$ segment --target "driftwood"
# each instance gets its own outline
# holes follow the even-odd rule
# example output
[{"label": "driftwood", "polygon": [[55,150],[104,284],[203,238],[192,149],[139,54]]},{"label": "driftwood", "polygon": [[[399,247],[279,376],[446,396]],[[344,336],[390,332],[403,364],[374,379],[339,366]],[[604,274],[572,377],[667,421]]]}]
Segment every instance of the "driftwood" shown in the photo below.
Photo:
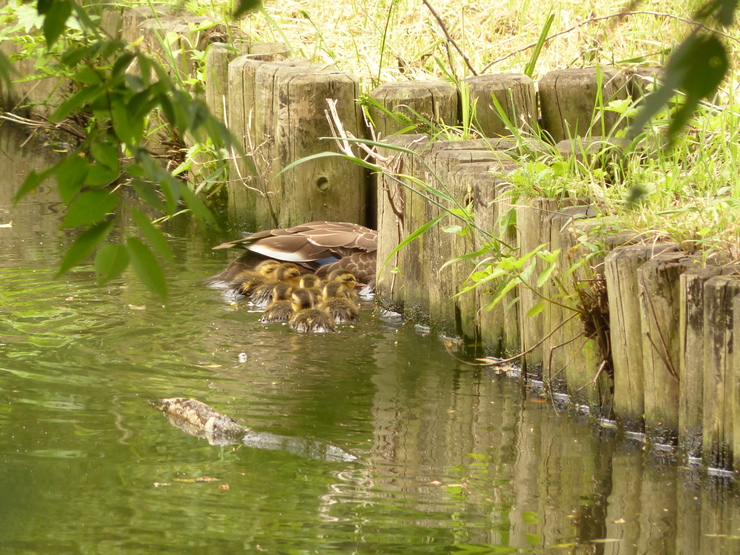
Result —
[{"label": "driftwood", "polygon": [[212,446],[241,445],[263,449],[284,451],[304,457],[331,462],[349,462],[358,458],[335,446],[314,440],[281,436],[273,434],[255,431],[239,424],[232,418],[195,399],[179,398],[167,398],[149,402],[153,407],[162,411],[172,425],[193,436],[207,440]]}]

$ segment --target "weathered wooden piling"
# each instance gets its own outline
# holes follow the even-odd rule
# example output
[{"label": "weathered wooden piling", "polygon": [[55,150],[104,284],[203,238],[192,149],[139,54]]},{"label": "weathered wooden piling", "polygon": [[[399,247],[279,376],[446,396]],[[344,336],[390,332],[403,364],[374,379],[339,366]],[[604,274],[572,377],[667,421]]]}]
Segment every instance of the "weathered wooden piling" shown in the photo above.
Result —
[{"label": "weathered wooden piling", "polygon": [[531,132],[536,131],[537,127],[538,112],[534,82],[528,76],[521,74],[501,74],[497,75],[481,75],[468,78],[462,81],[461,95],[467,94],[470,108],[474,116],[473,120],[476,128],[486,137],[509,136],[512,131],[502,118],[493,102],[492,97],[496,98],[508,123],[515,127]]},{"label": "weathered wooden piling", "polygon": [[364,124],[354,99],[359,95],[359,84],[355,78],[343,72],[318,69],[300,61],[279,62],[261,62],[241,57],[233,61],[229,67],[231,125],[243,142],[248,158],[243,160],[245,168],[236,168],[237,178],[247,181],[235,183],[230,198],[235,213],[248,214],[247,226],[254,228],[286,227],[310,220],[335,220],[365,222],[368,199],[365,169],[339,157],[321,157],[287,169],[291,164],[308,156],[339,151],[332,140],[321,140],[335,135],[327,119],[329,107],[327,100],[336,101],[337,114],[346,131],[357,137],[364,137]]},{"label": "weathered wooden piling", "polygon": [[[496,242],[508,242],[512,248],[515,240],[515,233],[512,228],[499,232],[500,208],[503,202],[502,191],[506,180],[503,174],[514,167],[509,163],[497,161],[468,163],[457,166],[452,173],[452,181],[461,191],[466,189],[466,196],[476,229],[471,231],[469,238],[471,243],[469,247],[471,251],[479,251],[489,244],[491,256],[500,249],[509,250]],[[508,349],[515,350],[518,346],[518,337],[517,320],[509,318],[509,326],[507,330],[507,314],[516,316],[516,310],[504,311],[505,301],[491,310],[485,309],[491,299],[490,284],[460,295],[456,301],[460,316],[460,332],[468,339],[473,339],[488,354],[495,356],[504,356]],[[472,284],[467,279],[475,268],[473,260],[456,264],[452,269],[455,273],[450,279],[458,279],[460,286]]]},{"label": "weathered wooden piling", "polygon": [[714,276],[704,283],[704,367],[703,457],[705,464],[710,467],[730,469],[733,464],[733,453],[734,431],[733,421],[735,409],[733,404],[736,400],[733,363],[733,329],[734,323],[733,300],[740,292],[740,276]]},{"label": "weathered wooden piling", "polygon": [[[369,95],[385,109],[383,110],[373,106],[369,107],[369,114],[379,138],[398,133],[415,125],[422,125],[425,130],[429,130],[429,123],[453,126],[458,124],[458,97],[456,88],[453,84],[445,81],[419,81],[414,82],[390,83],[382,85],[373,91]],[[396,116],[391,116],[386,111]]]},{"label": "weathered wooden piling", "polygon": [[497,157],[485,140],[455,141],[434,143],[440,148],[432,148],[424,154],[428,168],[425,178],[428,185],[439,190],[441,195],[433,198],[428,215],[430,220],[446,213],[440,223],[428,232],[430,244],[434,245],[429,254],[429,273],[427,279],[431,320],[439,330],[449,334],[458,333],[459,303],[455,296],[462,287],[466,276],[458,272],[463,266],[443,266],[451,259],[472,250],[472,241],[451,230],[450,226],[464,226],[465,222],[451,215],[449,211],[457,211],[458,215],[472,203],[472,196],[466,188],[452,177],[452,173],[457,166],[476,162],[495,161]]},{"label": "weathered wooden piling", "polygon": [[569,69],[550,71],[540,80],[538,86],[543,129],[549,133],[555,142],[574,137],[595,135],[604,136],[611,136],[616,128],[624,127],[626,119],[617,126],[619,115],[604,109],[612,100],[627,98],[627,77],[614,68],[597,68]]},{"label": "weathered wooden piling", "polygon": [[678,445],[683,457],[701,458],[702,452],[704,389],[704,286],[707,280],[723,273],[723,267],[714,265],[701,268],[691,268],[680,275],[680,308],[679,337],[681,341],[679,359],[679,376],[680,380]]},{"label": "weathered wooden piling", "polygon": [[644,384],[642,332],[639,297],[639,283],[637,275],[637,269],[658,253],[676,250],[677,246],[671,243],[658,243],[651,245],[636,245],[619,248],[607,255],[605,262],[605,271],[610,311],[610,330],[614,375],[614,408],[616,419],[623,428],[632,431],[644,431]]},{"label": "weathered wooden piling", "polygon": [[697,259],[682,252],[668,252],[656,256],[638,268],[639,293],[644,379],[644,408],[645,430],[649,439],[654,442],[672,445],[677,443],[679,424],[679,397],[680,373],[679,369],[680,347],[680,274],[699,264]]}]

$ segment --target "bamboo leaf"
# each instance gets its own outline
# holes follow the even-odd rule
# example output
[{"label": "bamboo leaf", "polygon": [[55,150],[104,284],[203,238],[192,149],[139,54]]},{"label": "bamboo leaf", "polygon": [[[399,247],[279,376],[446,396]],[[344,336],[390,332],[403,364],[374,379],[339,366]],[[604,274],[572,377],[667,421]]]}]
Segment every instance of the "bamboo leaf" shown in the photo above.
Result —
[{"label": "bamboo leaf", "polygon": [[54,43],[64,31],[66,27],[66,22],[72,11],[72,3],[67,0],[56,0],[49,5],[44,19],[43,30],[44,36],[47,44],[47,48],[51,48]]}]

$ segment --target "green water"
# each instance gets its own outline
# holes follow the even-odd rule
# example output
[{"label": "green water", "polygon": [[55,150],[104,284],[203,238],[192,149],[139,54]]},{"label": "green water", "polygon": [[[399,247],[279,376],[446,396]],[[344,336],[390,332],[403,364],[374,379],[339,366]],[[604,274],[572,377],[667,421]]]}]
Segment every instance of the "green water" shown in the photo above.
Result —
[{"label": "green water", "polygon": [[[360,324],[332,335],[301,336],[280,325],[265,327],[247,306],[233,306],[198,281],[225,266],[228,254],[209,250],[222,239],[188,225],[169,228],[179,265],[170,271],[171,304],[164,308],[129,275],[101,289],[95,286],[88,266],[55,281],[51,276],[72,236],[58,231],[59,211],[51,196],[37,195],[13,210],[8,201],[26,166],[40,162],[34,155],[28,154],[0,171],[7,181],[0,188],[0,224],[14,223],[0,233],[0,553],[540,553],[732,553],[740,550],[740,513],[732,487],[646,455],[638,442],[618,441],[588,420],[558,413],[516,380],[455,361],[433,335],[378,318],[367,305]],[[332,462],[288,452],[240,446],[217,447],[173,427],[147,401],[176,396],[196,398],[258,431],[334,445],[358,457],[354,462]]]}]

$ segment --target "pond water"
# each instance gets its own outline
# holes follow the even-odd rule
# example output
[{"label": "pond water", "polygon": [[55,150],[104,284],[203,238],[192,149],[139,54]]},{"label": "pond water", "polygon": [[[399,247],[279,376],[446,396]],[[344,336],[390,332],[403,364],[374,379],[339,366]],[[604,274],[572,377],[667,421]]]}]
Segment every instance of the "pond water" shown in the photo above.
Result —
[{"label": "pond water", "polygon": [[[517,380],[456,361],[434,335],[376,317],[370,304],[363,310],[361,323],[330,335],[299,335],[281,325],[263,326],[248,306],[233,305],[198,282],[226,265],[229,254],[209,249],[224,239],[189,225],[168,227],[179,264],[169,272],[172,301],[164,308],[129,274],[103,288],[96,287],[90,267],[82,267],[58,280],[51,279],[71,234],[57,230],[61,212],[50,194],[37,194],[13,209],[9,200],[28,168],[44,163],[38,149],[10,154],[22,138],[4,134],[1,144],[0,226],[0,259],[0,553],[329,553],[688,553],[733,553],[740,550],[740,515],[733,485],[644,453],[641,443],[615,439],[611,431],[598,428],[588,419],[559,413]],[[177,396],[198,399],[258,431],[335,446],[357,456],[355,461],[338,462],[283,450],[211,445],[172,426],[148,401]]]}]

